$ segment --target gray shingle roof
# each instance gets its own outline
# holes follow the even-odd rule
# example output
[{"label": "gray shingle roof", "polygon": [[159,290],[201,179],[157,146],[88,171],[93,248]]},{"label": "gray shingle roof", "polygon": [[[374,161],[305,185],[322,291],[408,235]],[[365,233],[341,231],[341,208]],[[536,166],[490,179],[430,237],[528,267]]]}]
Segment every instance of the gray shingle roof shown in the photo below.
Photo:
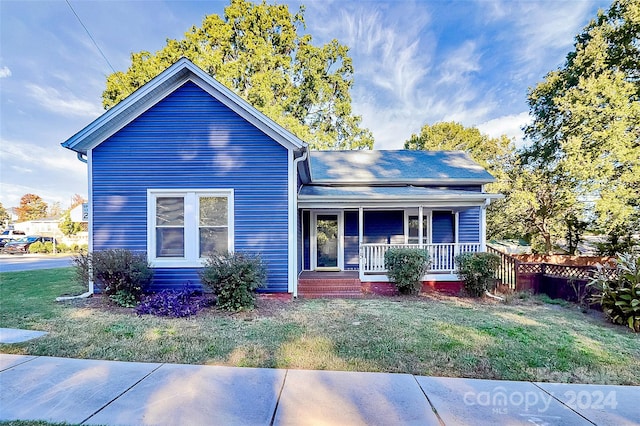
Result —
[{"label": "gray shingle roof", "polygon": [[384,184],[433,184],[444,183],[479,184],[493,182],[494,178],[481,166],[475,162],[465,153],[461,151],[425,151],[403,150],[374,150],[372,151],[311,151],[309,155],[312,183],[345,184],[363,184],[367,185]]}]

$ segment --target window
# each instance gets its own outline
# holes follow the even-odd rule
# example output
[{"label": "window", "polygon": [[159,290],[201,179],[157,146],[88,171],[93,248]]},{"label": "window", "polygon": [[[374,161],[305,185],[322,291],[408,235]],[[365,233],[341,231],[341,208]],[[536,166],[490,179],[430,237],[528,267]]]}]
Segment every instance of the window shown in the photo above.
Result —
[{"label": "window", "polygon": [[[419,219],[417,215],[408,215],[408,238],[407,240],[408,244],[419,244]],[[426,213],[423,217],[423,244],[427,244],[429,237],[429,226],[430,218]]]},{"label": "window", "polygon": [[233,190],[148,190],[148,228],[147,239],[150,262],[155,266],[172,266],[193,267],[202,266],[203,259],[212,252],[233,251]]}]

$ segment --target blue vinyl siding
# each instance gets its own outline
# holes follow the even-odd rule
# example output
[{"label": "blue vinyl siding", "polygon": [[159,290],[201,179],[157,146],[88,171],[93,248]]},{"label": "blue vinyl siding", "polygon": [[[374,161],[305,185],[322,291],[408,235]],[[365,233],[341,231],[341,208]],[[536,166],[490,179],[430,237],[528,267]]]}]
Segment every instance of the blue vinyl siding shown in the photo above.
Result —
[{"label": "blue vinyl siding", "polygon": [[404,243],[404,210],[397,211],[364,211],[364,243],[382,243],[386,244],[393,243]]},{"label": "blue vinyl siding", "polygon": [[458,235],[459,242],[468,243],[476,243],[480,242],[480,206],[459,212],[458,223],[459,226]]},{"label": "blue vinyl siding", "polygon": [[454,227],[455,225],[454,216],[451,211],[432,211],[432,242],[436,244],[443,243],[455,243],[455,234]]},{"label": "blue vinyl siding", "polygon": [[[191,82],[187,82],[92,151],[94,250],[117,248],[146,251],[147,235],[146,192],[148,188],[214,189],[219,188],[233,188],[235,201],[235,250],[261,254],[268,267],[268,291],[286,292],[288,287],[288,150],[270,138]],[[180,287],[187,282],[199,282],[196,269],[180,268],[158,268],[152,288]]]},{"label": "blue vinyl siding", "polygon": [[359,254],[358,235],[359,231],[358,220],[359,211],[344,211],[344,268],[349,270],[359,269]]}]

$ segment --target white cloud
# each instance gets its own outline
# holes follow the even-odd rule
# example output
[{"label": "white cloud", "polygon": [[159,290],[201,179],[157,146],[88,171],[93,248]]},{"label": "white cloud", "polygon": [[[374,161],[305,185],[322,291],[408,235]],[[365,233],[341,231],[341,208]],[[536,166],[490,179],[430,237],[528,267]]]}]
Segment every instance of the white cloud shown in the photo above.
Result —
[{"label": "white cloud", "polygon": [[517,114],[507,115],[490,120],[480,124],[476,127],[483,133],[491,137],[499,137],[506,134],[509,138],[513,139],[517,147],[522,147],[524,143],[524,133],[522,128],[530,123],[531,123],[531,117],[528,112],[522,112]]},{"label": "white cloud", "polygon": [[470,73],[479,71],[481,68],[479,64],[481,55],[476,52],[476,43],[472,41],[467,41],[449,54],[447,59],[440,65],[440,78],[439,83],[446,84],[458,85],[466,81]]},{"label": "white cloud", "polygon": [[0,68],[0,78],[7,78],[11,76],[12,74],[11,70],[6,66],[2,66],[4,67]]},{"label": "white cloud", "polygon": [[425,47],[428,36],[423,30],[431,18],[424,7],[404,10],[401,17],[394,16],[392,8],[382,8],[379,3],[366,3],[348,3],[324,26],[323,31],[350,47],[350,52],[356,65],[358,75],[356,85],[364,81],[384,91],[385,96],[392,98],[396,102],[403,102],[412,97],[416,87],[429,71],[431,59],[431,50]]},{"label": "white cloud", "polygon": [[593,1],[538,1],[532,2],[504,0],[485,3],[491,18],[509,20],[515,27],[512,36],[517,44],[516,59],[526,64],[537,66],[548,64],[550,59],[559,65],[567,54],[574,41],[574,37],[588,21],[588,19],[593,12]]},{"label": "white cloud", "polygon": [[[35,170],[54,169],[74,173],[86,172],[86,165],[77,160],[73,153],[60,147],[52,148],[36,145],[31,143],[10,141],[1,139],[0,162],[4,165],[14,165],[22,168],[26,170]],[[4,180],[8,176],[2,176]]]},{"label": "white cloud", "polygon": [[28,94],[37,101],[40,105],[49,110],[67,116],[84,116],[94,118],[104,112],[99,105],[85,100],[79,99],[69,93],[61,93],[56,89],[52,87],[44,87],[34,84],[27,84]]},{"label": "white cloud", "polygon": [[0,187],[0,193],[1,201],[5,207],[17,206],[21,197],[27,193],[34,193],[39,195],[48,203],[59,201],[65,207],[74,193],[86,193],[87,172],[86,165],[79,161],[73,153],[58,146],[42,146],[26,142],[3,139],[0,142],[0,162],[3,166]]}]

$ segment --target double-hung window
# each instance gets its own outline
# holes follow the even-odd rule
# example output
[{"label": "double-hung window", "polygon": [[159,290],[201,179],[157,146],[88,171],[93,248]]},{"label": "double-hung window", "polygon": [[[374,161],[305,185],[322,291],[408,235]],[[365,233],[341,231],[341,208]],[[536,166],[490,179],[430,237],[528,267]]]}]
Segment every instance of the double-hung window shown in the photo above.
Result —
[{"label": "double-hung window", "polygon": [[204,258],[211,253],[233,251],[233,211],[234,201],[232,189],[200,190],[150,190],[148,192],[148,219],[147,244],[150,262],[155,266],[171,266],[194,267],[202,266]]}]

